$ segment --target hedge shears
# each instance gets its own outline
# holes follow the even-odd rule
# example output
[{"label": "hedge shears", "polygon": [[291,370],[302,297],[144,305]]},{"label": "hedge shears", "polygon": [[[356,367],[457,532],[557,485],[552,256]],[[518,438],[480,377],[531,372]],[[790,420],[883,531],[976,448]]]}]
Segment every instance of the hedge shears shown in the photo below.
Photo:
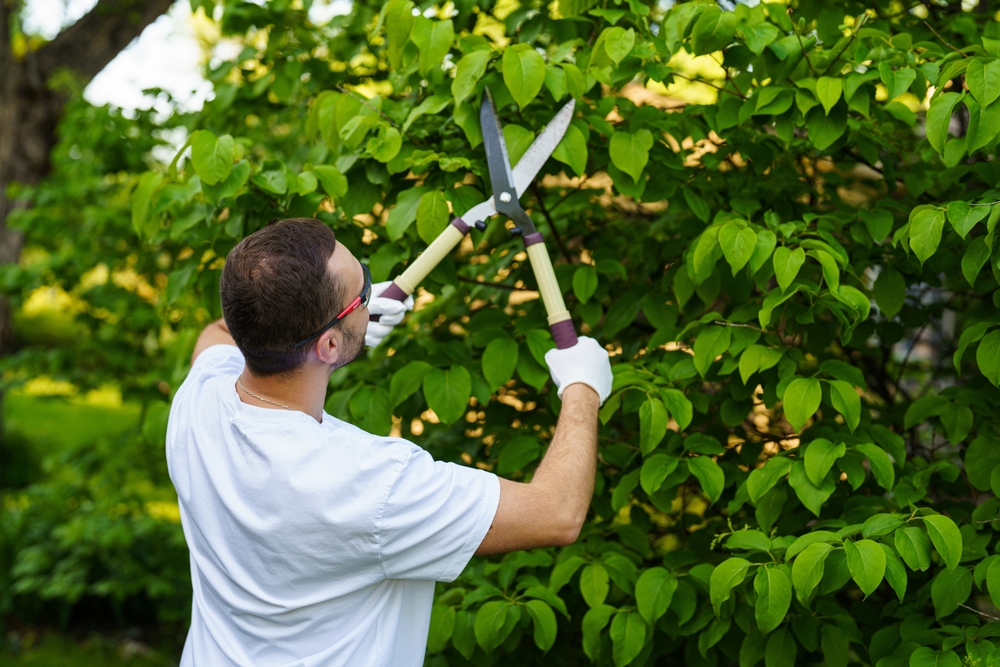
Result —
[{"label": "hedge shears", "polygon": [[380,296],[404,301],[443,258],[450,254],[473,226],[482,232],[486,227],[486,220],[497,213],[507,215],[515,224],[509,231],[513,237],[521,237],[530,260],[547,314],[551,332],[558,349],[566,349],[576,344],[577,336],[557,282],[550,258],[544,245],[544,239],[518,201],[562,139],[573,117],[575,101],[571,100],[560,109],[523,155],[515,167],[511,167],[504,137],[492,96],[487,88],[479,112],[493,194],[490,198],[474,206],[461,216],[453,219],[445,229]]}]

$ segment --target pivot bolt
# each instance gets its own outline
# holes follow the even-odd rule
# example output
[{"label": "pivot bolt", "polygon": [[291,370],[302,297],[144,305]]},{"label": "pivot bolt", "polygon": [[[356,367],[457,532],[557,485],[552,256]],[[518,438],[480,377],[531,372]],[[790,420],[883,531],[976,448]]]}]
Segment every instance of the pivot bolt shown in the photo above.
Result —
[{"label": "pivot bolt", "polygon": [[510,193],[506,192],[502,192],[500,195],[500,201],[503,203],[508,203],[511,201],[511,197]]}]

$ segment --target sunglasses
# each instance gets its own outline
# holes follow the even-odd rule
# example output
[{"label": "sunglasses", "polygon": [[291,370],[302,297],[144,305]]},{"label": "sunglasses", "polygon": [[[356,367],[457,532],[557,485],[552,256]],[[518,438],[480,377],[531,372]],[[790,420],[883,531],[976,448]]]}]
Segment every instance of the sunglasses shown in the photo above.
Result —
[{"label": "sunglasses", "polygon": [[342,311],[330,322],[315,333],[305,339],[294,345],[295,350],[302,346],[334,326],[340,321],[356,310],[367,306],[371,298],[372,282],[370,271],[366,265],[361,264],[364,276],[364,285],[361,294],[353,299],[349,305]]}]

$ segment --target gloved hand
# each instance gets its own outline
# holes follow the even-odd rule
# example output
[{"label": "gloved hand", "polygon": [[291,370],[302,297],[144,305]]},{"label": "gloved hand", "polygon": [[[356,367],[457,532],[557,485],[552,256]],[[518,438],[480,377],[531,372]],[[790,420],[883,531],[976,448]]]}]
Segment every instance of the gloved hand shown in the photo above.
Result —
[{"label": "gloved hand", "polygon": [[391,280],[372,285],[372,296],[368,305],[369,315],[380,315],[379,322],[369,321],[366,332],[365,339],[366,346],[375,347],[392,331],[393,327],[402,321],[407,311],[413,310],[414,302],[412,295],[402,302],[379,296],[392,284]]},{"label": "gloved hand", "polygon": [[597,341],[589,337],[579,337],[576,345],[565,350],[552,349],[546,353],[545,358],[551,376],[557,387],[559,397],[562,398],[564,389],[571,384],[576,383],[586,384],[596,391],[602,404],[611,393],[613,377],[608,353]]}]

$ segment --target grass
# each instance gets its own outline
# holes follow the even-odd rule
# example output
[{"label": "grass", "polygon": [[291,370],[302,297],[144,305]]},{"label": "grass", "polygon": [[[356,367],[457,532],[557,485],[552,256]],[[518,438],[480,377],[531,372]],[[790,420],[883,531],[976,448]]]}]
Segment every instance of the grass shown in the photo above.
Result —
[{"label": "grass", "polygon": [[100,636],[94,636],[80,643],[59,635],[47,634],[40,638],[32,632],[18,637],[0,652],[0,667],[173,667],[177,663],[166,658],[140,643],[127,640],[119,641]]}]

